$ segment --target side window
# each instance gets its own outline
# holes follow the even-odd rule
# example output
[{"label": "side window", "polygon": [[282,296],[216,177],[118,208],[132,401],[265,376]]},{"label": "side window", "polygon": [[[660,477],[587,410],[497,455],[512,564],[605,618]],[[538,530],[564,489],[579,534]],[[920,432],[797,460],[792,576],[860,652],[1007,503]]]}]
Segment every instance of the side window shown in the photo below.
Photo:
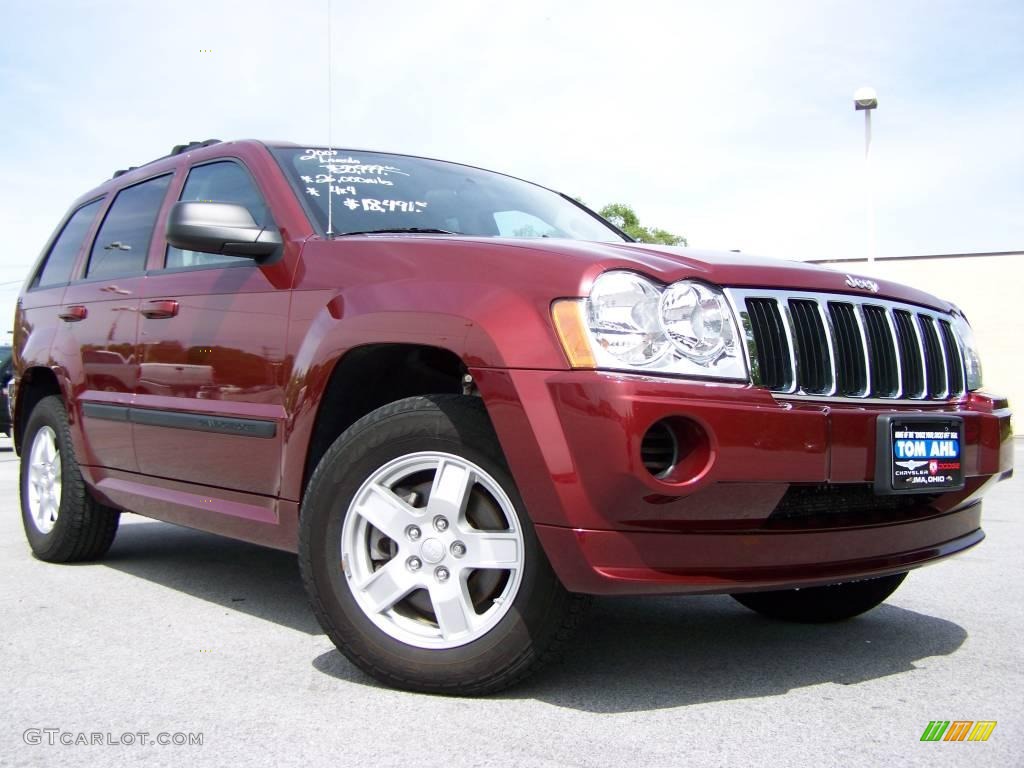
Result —
[{"label": "side window", "polygon": [[155,222],[172,176],[168,174],[125,188],[119,192],[104,220],[93,244],[86,274],[86,278],[124,276],[143,272]]},{"label": "side window", "polygon": [[[179,201],[203,201],[241,204],[249,210],[257,224],[262,226],[268,224],[269,218],[267,206],[249,174],[243,167],[233,161],[223,161],[196,166],[190,170]],[[245,261],[231,256],[182,250],[168,245],[165,266],[169,269],[225,263],[237,264]]]},{"label": "side window", "polygon": [[41,270],[34,281],[33,287],[46,287],[67,283],[77,255],[92,224],[100,208],[102,200],[98,200],[78,209],[67,222],[52,247]]}]

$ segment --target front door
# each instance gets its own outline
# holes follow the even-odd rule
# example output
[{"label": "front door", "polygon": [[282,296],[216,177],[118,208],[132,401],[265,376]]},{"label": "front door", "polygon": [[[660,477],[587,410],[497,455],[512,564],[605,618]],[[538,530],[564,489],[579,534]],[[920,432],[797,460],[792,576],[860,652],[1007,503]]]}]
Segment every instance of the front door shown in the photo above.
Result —
[{"label": "front door", "polygon": [[[285,346],[289,303],[287,273],[282,264],[261,265],[250,259],[166,248],[161,268],[150,271],[141,300],[139,328],[140,370],[132,414],[139,471],[154,476],[265,495],[275,495],[279,490],[284,409]],[[269,220],[270,212],[246,168],[235,160],[220,160],[192,167],[178,199],[238,203],[246,206],[259,224]]]}]

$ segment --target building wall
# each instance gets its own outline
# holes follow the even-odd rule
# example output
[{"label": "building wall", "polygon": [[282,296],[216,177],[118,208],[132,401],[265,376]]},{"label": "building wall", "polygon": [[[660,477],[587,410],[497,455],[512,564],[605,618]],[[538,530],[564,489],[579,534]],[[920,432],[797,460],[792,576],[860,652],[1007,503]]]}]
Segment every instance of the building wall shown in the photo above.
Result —
[{"label": "building wall", "polygon": [[1024,252],[993,254],[971,254],[925,257],[886,258],[869,263],[865,261],[818,262],[833,269],[855,275],[876,277],[908,284],[955,303],[965,312],[976,334],[982,357],[985,390],[1009,396],[1012,406],[1019,410],[1024,409]]}]

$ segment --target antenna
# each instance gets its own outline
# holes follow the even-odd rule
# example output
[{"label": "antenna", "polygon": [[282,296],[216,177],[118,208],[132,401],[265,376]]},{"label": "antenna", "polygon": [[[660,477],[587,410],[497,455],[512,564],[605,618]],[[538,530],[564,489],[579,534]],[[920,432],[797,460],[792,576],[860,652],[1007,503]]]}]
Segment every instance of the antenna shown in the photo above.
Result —
[{"label": "antenna", "polygon": [[[332,83],[332,45],[331,22],[331,0],[326,0],[327,6],[327,92],[328,128],[327,132],[328,150],[328,157],[331,157],[332,145],[333,92]],[[327,233],[328,238],[333,235],[333,218],[332,214],[333,208],[333,183],[329,181],[327,185],[328,218]]]}]

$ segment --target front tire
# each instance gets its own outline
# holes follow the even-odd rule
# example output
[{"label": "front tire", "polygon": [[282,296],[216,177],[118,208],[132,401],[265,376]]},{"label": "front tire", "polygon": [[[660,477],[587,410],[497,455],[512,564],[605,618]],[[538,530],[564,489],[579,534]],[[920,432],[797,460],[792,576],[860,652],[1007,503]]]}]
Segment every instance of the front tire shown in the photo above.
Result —
[{"label": "front tire", "polygon": [[859,615],[880,605],[900,586],[908,573],[904,572],[884,577],[809,588],[733,594],[733,598],[748,608],[768,617],[787,621],[805,623],[823,623],[840,621]]},{"label": "front tire", "polygon": [[99,559],[109,550],[118,529],[120,513],[97,502],[87,489],[74,453],[65,408],[60,397],[50,396],[39,401],[28,418],[24,439],[25,450],[20,461],[20,494],[23,524],[28,542],[35,556],[43,561],[64,563]]},{"label": "front tire", "polygon": [[299,548],[301,573],[314,611],[323,629],[346,657],[371,676],[398,688],[425,692],[477,695],[501,690],[526,677],[551,658],[568,639],[587,601],[566,592],[552,571],[537,540],[480,399],[470,396],[413,397],[379,408],[350,427],[324,455],[311,479],[302,505]]}]

